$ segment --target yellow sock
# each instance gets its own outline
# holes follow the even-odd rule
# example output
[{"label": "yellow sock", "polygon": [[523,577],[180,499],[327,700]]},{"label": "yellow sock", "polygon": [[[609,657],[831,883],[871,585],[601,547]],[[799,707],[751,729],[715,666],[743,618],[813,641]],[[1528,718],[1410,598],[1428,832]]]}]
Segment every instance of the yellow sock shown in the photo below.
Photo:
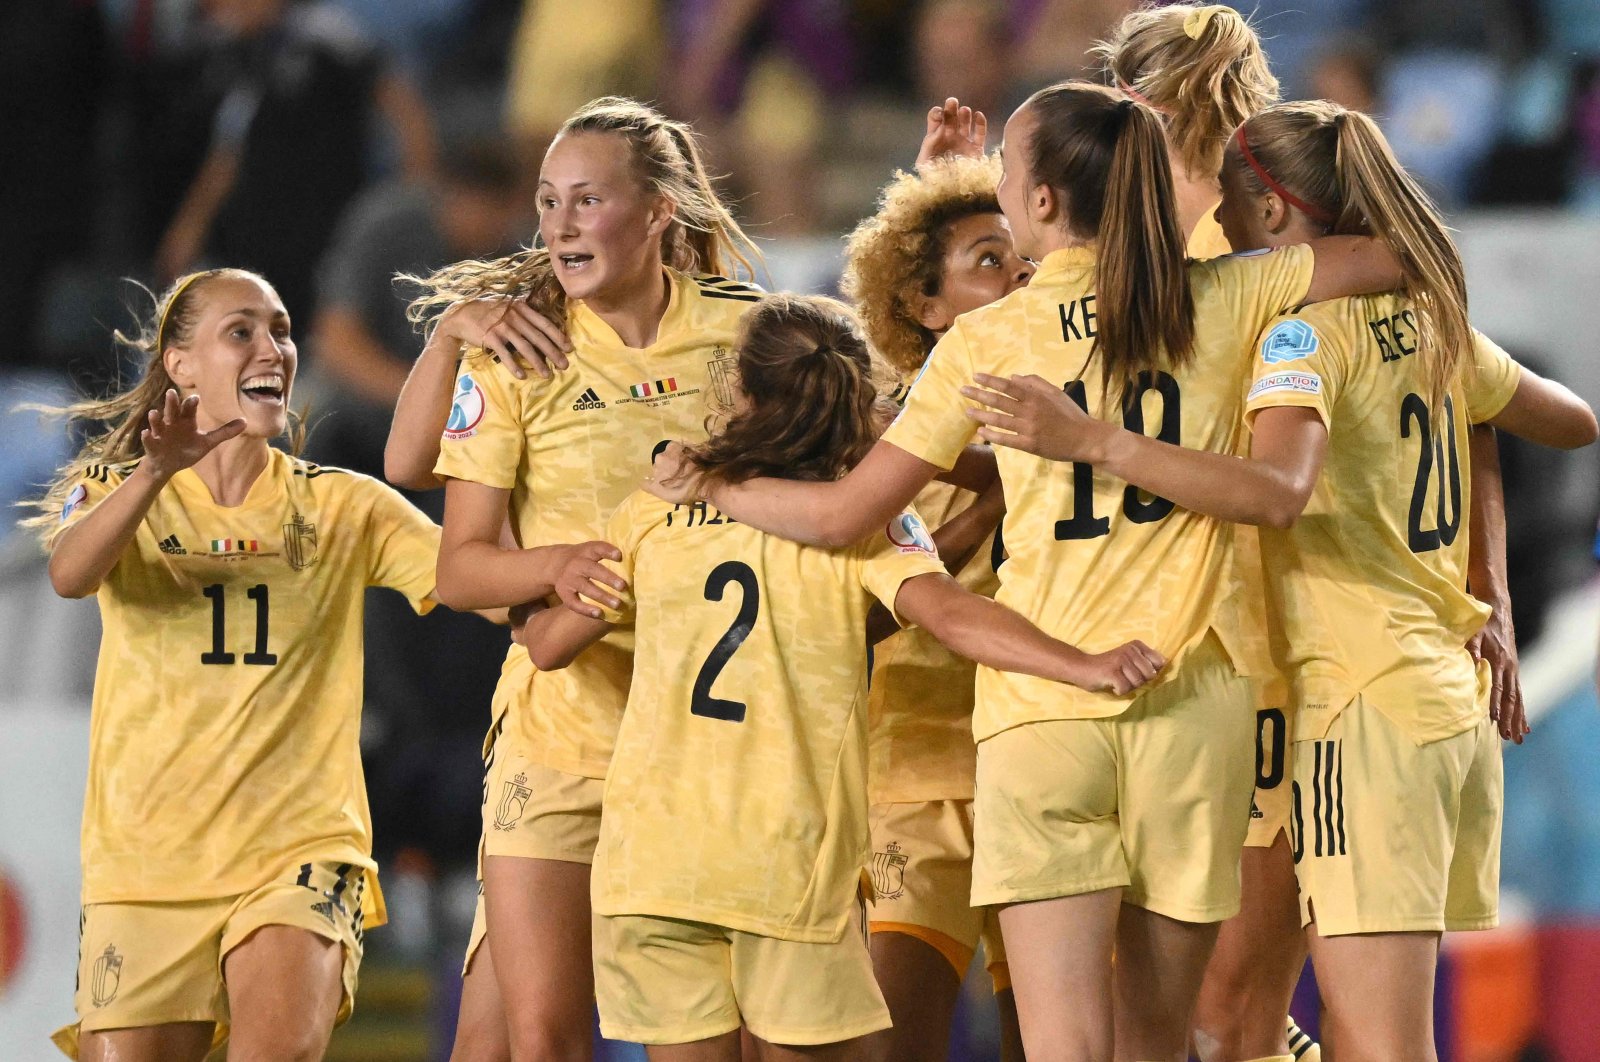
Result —
[{"label": "yellow sock", "polygon": [[1310,1036],[1300,1029],[1291,1015],[1287,1020],[1287,1032],[1292,1062],[1321,1062],[1320,1046]]}]

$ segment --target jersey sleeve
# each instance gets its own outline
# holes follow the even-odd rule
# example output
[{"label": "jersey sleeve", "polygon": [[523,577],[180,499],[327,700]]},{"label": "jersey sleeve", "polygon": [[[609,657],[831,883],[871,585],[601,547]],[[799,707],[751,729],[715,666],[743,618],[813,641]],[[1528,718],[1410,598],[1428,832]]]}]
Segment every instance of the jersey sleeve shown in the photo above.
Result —
[{"label": "jersey sleeve", "polygon": [[968,341],[959,320],[935,346],[904,402],[903,409],[881,438],[918,458],[949,470],[975,435],[977,424],[965,415],[967,402],[959,388],[971,384],[974,371]]},{"label": "jersey sleeve", "polygon": [[1468,419],[1472,423],[1482,423],[1498,415],[1512,399],[1520,382],[1522,368],[1511,356],[1486,336],[1474,329],[1473,362],[1471,370],[1462,376],[1466,390]]},{"label": "jersey sleeve", "polygon": [[1247,423],[1252,423],[1260,409],[1290,406],[1314,409],[1327,427],[1332,428],[1332,411],[1346,378],[1347,358],[1338,337],[1301,316],[1291,315],[1277,320],[1260,335],[1253,362],[1253,380],[1247,395],[1245,415]]},{"label": "jersey sleeve", "polygon": [[1314,253],[1307,245],[1293,245],[1268,250],[1229,255],[1202,264],[1196,268],[1215,269],[1219,293],[1236,326],[1242,330],[1244,341],[1260,334],[1274,318],[1298,308],[1309,291],[1314,269]]},{"label": "jersey sleeve", "polygon": [[372,495],[365,534],[368,545],[367,585],[390,588],[403,594],[418,613],[426,613],[433,607],[441,529],[394,489],[367,477],[354,480]]},{"label": "jersey sleeve", "polygon": [[59,519],[46,535],[46,547],[52,548],[62,532],[82,519],[120,484],[125,477],[127,469],[101,464],[91,464],[83,469],[62,500],[58,511]]},{"label": "jersey sleeve", "polygon": [[611,609],[598,602],[593,602],[602,609],[603,618],[611,624],[626,624],[634,622],[635,602],[633,590],[637,553],[644,536],[656,524],[649,511],[653,497],[643,492],[635,492],[623,501],[613,513],[607,524],[604,539],[616,547],[622,555],[619,561],[602,560],[602,564],[621,575],[627,583],[627,589],[617,593],[622,603],[619,609]]},{"label": "jersey sleeve", "polygon": [[522,419],[522,398],[510,374],[498,368],[486,352],[479,350],[463,358],[457,371],[452,407],[441,440],[439,457],[435,467],[436,475],[508,490],[515,486],[526,442]]},{"label": "jersey sleeve", "polygon": [[907,508],[892,519],[881,532],[875,534],[857,548],[862,551],[861,585],[885,606],[901,626],[907,625],[895,608],[899,588],[907,581],[921,575],[946,572],[931,535],[915,509]]}]

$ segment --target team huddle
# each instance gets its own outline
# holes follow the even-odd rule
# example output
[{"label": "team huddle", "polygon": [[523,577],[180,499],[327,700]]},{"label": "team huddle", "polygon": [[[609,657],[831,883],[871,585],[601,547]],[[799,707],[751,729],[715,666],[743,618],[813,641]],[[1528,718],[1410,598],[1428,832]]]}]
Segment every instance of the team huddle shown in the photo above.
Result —
[{"label": "team huddle", "polygon": [[[228,267],[181,277],[126,343],[148,360],[133,390],[70,411],[103,426],[40,503],[53,585],[64,596],[98,595],[104,625],[92,714],[76,1018],[55,1040],[74,1059],[199,1059],[226,1039],[241,1058],[318,1059],[354,1003],[364,930],[385,921],[359,754],[363,590],[379,585],[512,627],[484,749],[480,884],[453,1059],[589,1059],[592,1024],[665,1060],[944,1058],[961,982],[981,944],[1000,1007],[1005,1058],[1097,1062],[1433,1059],[1433,973],[1442,932],[1497,924],[1503,739],[1526,730],[1513,672],[1475,643],[1486,622],[1504,622],[1503,520],[1490,426],[1565,449],[1594,441],[1595,415],[1571,392],[1524,369],[1469,324],[1462,262],[1439,214],[1366,116],[1323,102],[1281,103],[1257,36],[1230,7],[1181,4],[1132,13],[1102,47],[1108,83],[1062,82],[1029,96],[986,155],[986,120],[953,100],[933,109],[916,170],[895,175],[846,245],[843,301],[761,291],[758,252],[713,187],[692,129],[632,100],[599,98],[568,119],[540,168],[538,249],[419,276],[411,314],[428,337],[394,412],[384,471],[397,486],[446,491],[442,529],[376,479],[300,460],[290,403],[297,356],[286,311],[266,278]],[[1287,1010],[1308,951],[1322,992],[1322,1048],[1299,1032]]]}]

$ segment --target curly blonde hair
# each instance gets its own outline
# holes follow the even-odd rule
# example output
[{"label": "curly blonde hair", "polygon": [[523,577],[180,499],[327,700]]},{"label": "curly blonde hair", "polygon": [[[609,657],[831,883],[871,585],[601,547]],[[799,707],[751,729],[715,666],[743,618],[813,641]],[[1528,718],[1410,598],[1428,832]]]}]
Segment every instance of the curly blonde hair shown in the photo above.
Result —
[{"label": "curly blonde hair", "polygon": [[995,191],[1001,173],[998,154],[979,159],[948,156],[929,163],[917,172],[898,172],[881,192],[877,213],[861,222],[847,239],[845,268],[840,289],[855,306],[874,349],[902,375],[916,372],[938,338],[919,322],[918,299],[939,294],[949,225],[972,215],[1001,212]]},{"label": "curly blonde hair", "polygon": [[1097,43],[1092,53],[1102,60],[1108,78],[1143,102],[1161,111],[1166,118],[1168,137],[1190,177],[1212,177],[1219,172],[1227,139],[1242,122],[1279,99],[1280,85],[1271,71],[1257,33],[1245,17],[1227,5],[1180,3],[1157,7],[1148,5],[1125,16],[1109,39]]}]

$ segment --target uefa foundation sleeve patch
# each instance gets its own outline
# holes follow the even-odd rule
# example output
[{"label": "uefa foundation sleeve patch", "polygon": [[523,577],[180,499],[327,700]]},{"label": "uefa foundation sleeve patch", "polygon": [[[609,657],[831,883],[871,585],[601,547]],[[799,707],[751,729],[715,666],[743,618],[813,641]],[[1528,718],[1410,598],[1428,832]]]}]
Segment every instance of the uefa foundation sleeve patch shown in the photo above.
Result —
[{"label": "uefa foundation sleeve patch", "polygon": [[1318,374],[1311,372],[1289,372],[1285,371],[1262,377],[1256,381],[1249,391],[1247,400],[1252,401],[1263,396],[1273,394],[1302,394],[1310,396],[1319,396],[1322,391],[1322,380]]}]

